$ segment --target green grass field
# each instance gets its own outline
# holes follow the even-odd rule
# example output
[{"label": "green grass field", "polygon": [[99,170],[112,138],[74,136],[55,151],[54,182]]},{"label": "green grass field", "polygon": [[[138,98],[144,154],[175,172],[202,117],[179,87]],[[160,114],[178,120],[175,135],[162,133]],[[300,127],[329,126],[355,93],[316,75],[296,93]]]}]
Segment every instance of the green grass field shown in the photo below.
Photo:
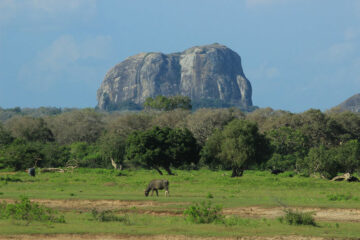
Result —
[{"label": "green grass field", "polygon": [[[360,183],[334,182],[323,179],[308,178],[286,173],[275,176],[268,172],[254,171],[246,171],[242,178],[230,178],[230,171],[219,171],[215,172],[206,170],[194,171],[175,171],[175,176],[160,176],[157,172],[144,170],[119,172],[114,170],[98,169],[77,169],[72,173],[41,173],[34,177],[30,177],[24,172],[12,174],[0,173],[0,198],[17,200],[23,195],[31,199],[66,200],[118,200],[140,203],[155,203],[141,206],[112,208],[116,214],[122,215],[127,214],[131,223],[113,222],[97,222],[91,216],[91,211],[81,208],[56,206],[65,217],[66,223],[57,223],[47,224],[33,221],[28,225],[9,219],[0,220],[0,235],[22,234],[89,233],[97,234],[168,235],[180,235],[206,237],[211,236],[223,237],[236,236],[285,236],[289,235],[354,238],[360,237],[360,221],[343,221],[317,221],[318,226],[293,226],[282,223],[275,218],[239,216],[231,226],[220,224],[195,224],[187,222],[181,212],[190,205],[203,201],[211,201],[213,205],[219,205],[231,212],[232,208],[255,206],[269,208],[277,207],[281,204],[289,207],[308,208],[343,208],[360,209]],[[154,178],[170,180],[170,198],[164,198],[164,191],[159,191],[159,197],[144,197],[144,190],[148,182]]]}]

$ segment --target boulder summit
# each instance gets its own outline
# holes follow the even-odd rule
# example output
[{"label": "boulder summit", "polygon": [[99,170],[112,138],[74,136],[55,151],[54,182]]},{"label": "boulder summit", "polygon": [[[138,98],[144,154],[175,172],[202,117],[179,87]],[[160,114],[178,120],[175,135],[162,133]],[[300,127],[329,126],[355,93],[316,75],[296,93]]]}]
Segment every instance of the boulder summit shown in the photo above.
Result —
[{"label": "boulder summit", "polygon": [[235,52],[223,45],[215,43],[210,45],[200,46],[196,46],[179,53],[164,54],[157,52],[142,53],[129,57],[113,67],[107,72],[103,81],[97,93],[98,107],[105,110],[111,110],[118,109],[125,104],[135,106],[141,106],[148,97],[155,97],[158,95],[170,96],[179,95],[187,96],[191,98],[193,105],[210,107],[217,104],[223,106],[236,106],[243,109],[247,109],[252,106],[252,90],[251,85],[243,73],[240,56]]}]

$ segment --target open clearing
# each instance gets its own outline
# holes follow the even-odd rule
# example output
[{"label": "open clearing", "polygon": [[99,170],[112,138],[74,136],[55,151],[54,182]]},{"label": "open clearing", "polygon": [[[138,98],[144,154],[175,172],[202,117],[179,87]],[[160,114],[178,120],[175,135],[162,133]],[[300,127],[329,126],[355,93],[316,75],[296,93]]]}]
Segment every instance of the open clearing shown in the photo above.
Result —
[{"label": "open clearing", "polygon": [[[0,220],[0,240],[7,239],[31,240],[36,239],[110,239],[210,239],[247,239],[262,240],[293,239],[297,240],[314,239],[360,239],[360,183],[333,182],[323,179],[310,178],[288,173],[276,176],[264,171],[246,171],[242,178],[230,178],[228,171],[210,171],[206,170],[192,171],[178,171],[172,176],[159,176],[157,172],[145,170],[119,172],[105,169],[77,169],[72,173],[42,173],[34,177],[28,176],[25,172],[3,173],[0,179],[0,200],[11,204],[19,200],[21,196],[26,196],[32,201],[57,210],[59,215],[64,215],[66,223],[47,224],[33,221],[30,225],[15,222],[10,219]],[[231,224],[194,224],[186,221],[183,213],[189,206],[206,201],[212,202],[212,206],[222,205],[222,213]],[[281,222],[276,219],[284,215],[284,205],[290,209],[305,212],[312,212],[318,226],[290,225]],[[159,196],[144,197],[144,189],[150,180],[164,178],[170,180],[170,197],[165,199],[163,191],[159,192]],[[95,208],[99,212],[110,210],[117,216],[128,216],[129,223],[109,221],[103,222],[95,220],[92,214]]]}]

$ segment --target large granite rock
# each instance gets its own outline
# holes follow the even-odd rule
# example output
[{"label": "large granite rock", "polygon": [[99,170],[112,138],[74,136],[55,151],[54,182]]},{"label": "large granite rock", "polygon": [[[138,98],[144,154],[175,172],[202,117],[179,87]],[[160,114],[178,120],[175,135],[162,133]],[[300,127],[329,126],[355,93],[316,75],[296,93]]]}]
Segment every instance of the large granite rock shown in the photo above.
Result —
[{"label": "large granite rock", "polygon": [[356,94],[354,95],[343,102],[337,106],[330,110],[337,111],[350,111],[358,113],[360,113],[360,94]]},{"label": "large granite rock", "polygon": [[180,53],[167,54],[159,53],[141,53],[130,57],[118,64],[108,71],[97,93],[98,105],[99,109],[110,109],[110,106],[117,106],[123,103],[132,103],[140,105],[145,101],[147,97],[154,97],[158,95],[170,96],[177,95],[189,96],[193,102],[209,101],[220,102],[246,109],[252,106],[252,91],[250,82],[246,78],[242,69],[240,56],[235,52],[225,46],[218,44],[192,47]]}]

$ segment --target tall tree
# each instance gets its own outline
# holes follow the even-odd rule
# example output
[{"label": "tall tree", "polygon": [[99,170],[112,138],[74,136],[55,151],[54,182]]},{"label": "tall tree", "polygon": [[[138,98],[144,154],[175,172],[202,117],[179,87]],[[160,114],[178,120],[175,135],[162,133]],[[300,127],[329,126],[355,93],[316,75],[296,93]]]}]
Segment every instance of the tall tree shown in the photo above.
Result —
[{"label": "tall tree", "polygon": [[115,169],[120,169],[121,171],[123,167],[124,157],[125,153],[126,139],[124,136],[117,134],[113,132],[105,132],[100,138],[98,142],[100,154],[105,161],[111,162],[111,163]]},{"label": "tall tree", "polygon": [[266,161],[269,157],[271,153],[271,149],[268,141],[263,134],[259,133],[256,123],[251,122],[244,120],[235,119],[228,124],[222,131],[216,131],[209,139],[206,143],[201,153],[203,163],[204,162],[216,163],[221,162],[223,166],[232,169],[232,177],[242,176],[244,170],[249,168],[252,165],[259,164]]},{"label": "tall tree", "polygon": [[156,169],[162,176],[161,167],[165,169],[168,174],[172,174],[170,167],[178,167],[185,164],[196,163],[198,162],[198,153],[199,149],[195,139],[189,130],[185,129],[171,129],[167,127],[163,128],[155,127],[146,131],[136,131],[129,135],[126,146],[126,159],[138,165]]}]

